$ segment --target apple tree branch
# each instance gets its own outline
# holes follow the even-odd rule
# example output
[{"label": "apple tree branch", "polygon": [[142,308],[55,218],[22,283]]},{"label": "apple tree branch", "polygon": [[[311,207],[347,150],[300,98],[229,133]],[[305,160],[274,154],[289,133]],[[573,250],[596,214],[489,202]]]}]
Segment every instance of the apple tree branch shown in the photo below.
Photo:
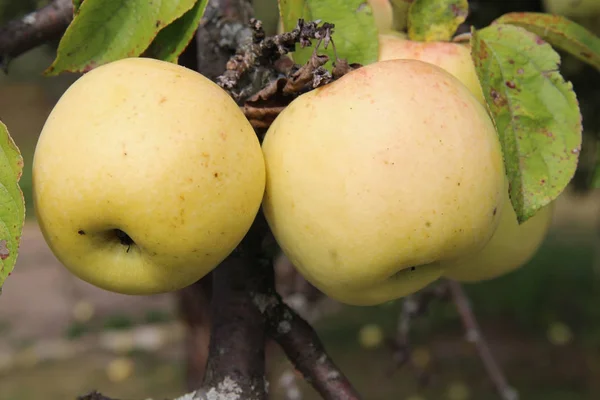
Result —
[{"label": "apple tree branch", "polygon": [[447,280],[447,284],[453,301],[456,307],[466,331],[466,337],[468,341],[475,344],[477,351],[490,378],[496,387],[499,394],[503,400],[518,400],[518,393],[509,385],[505,376],[494,357],[482,333],[471,307],[469,299],[462,286],[459,282],[452,280]]},{"label": "apple tree branch", "polygon": [[5,70],[12,59],[34,48],[44,44],[50,40],[57,38],[66,30],[73,17],[73,7],[72,0],[54,0],[49,5],[27,14],[23,17],[12,20],[0,28],[0,62]]}]

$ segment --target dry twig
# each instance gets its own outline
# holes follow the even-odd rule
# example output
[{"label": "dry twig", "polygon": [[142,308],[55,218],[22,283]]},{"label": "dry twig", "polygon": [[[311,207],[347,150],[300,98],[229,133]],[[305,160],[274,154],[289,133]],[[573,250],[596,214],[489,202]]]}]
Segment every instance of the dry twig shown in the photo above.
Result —
[{"label": "dry twig", "polygon": [[73,7],[72,0],[55,0],[48,5],[36,11],[30,13],[22,17],[9,22],[0,28],[0,62],[6,72],[10,60],[61,35],[66,29],[73,17]]}]

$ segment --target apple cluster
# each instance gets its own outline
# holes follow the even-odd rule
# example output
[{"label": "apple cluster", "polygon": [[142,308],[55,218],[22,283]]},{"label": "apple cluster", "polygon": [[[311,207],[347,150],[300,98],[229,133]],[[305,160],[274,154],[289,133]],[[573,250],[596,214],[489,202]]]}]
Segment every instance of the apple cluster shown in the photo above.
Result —
[{"label": "apple cluster", "polygon": [[130,294],[150,294],[178,290],[202,278],[230,254],[245,236],[261,207],[278,244],[301,274],[324,293],[345,304],[374,305],[408,295],[444,276],[464,281],[491,279],[525,264],[538,249],[550,225],[552,204],[520,226],[508,196],[508,185],[500,143],[466,44],[450,42],[413,42],[400,32],[381,33],[379,61],[356,69],[334,82],[299,96],[276,118],[260,144],[249,122],[227,92],[199,73],[174,64],[146,58],[128,58],[100,66],[78,79],[58,101],[41,132],[34,157],[33,174],[35,212],[45,239],[57,258],[76,276],[106,290]]}]

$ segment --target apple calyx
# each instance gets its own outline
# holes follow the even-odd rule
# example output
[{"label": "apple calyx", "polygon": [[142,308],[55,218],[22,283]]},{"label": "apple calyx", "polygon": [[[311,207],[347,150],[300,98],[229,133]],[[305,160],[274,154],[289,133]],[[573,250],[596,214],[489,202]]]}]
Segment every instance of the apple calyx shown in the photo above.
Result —
[{"label": "apple calyx", "polygon": [[128,253],[131,247],[135,243],[131,237],[128,234],[121,230],[117,228],[118,229],[114,229],[115,236],[119,239],[120,243],[124,246],[127,246],[127,251]]}]

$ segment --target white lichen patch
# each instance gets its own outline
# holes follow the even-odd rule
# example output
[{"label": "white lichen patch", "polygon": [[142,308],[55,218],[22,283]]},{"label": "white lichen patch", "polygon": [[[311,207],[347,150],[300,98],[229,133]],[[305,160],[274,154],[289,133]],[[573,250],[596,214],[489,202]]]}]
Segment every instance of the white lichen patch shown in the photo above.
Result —
[{"label": "white lichen patch", "polygon": [[28,25],[32,25],[36,23],[36,17],[35,13],[31,13],[24,16],[22,22]]},{"label": "white lichen patch", "polygon": [[193,392],[186,394],[183,396],[176,399],[174,400],[197,400],[196,393],[197,392]]},{"label": "white lichen patch", "polygon": [[206,396],[207,400],[240,400],[242,399],[241,395],[243,391],[238,384],[234,380],[229,377],[225,377],[224,380],[217,385],[217,388],[212,388],[208,391]]},{"label": "white lichen patch", "polygon": [[259,310],[261,313],[265,313],[265,312],[269,306],[274,306],[275,304],[274,299],[270,296],[258,293],[254,293],[252,297],[252,300],[254,304]]},{"label": "white lichen patch", "polygon": [[287,334],[291,331],[291,326],[290,322],[286,321],[282,321],[278,324],[277,328],[278,334],[282,335]]}]

